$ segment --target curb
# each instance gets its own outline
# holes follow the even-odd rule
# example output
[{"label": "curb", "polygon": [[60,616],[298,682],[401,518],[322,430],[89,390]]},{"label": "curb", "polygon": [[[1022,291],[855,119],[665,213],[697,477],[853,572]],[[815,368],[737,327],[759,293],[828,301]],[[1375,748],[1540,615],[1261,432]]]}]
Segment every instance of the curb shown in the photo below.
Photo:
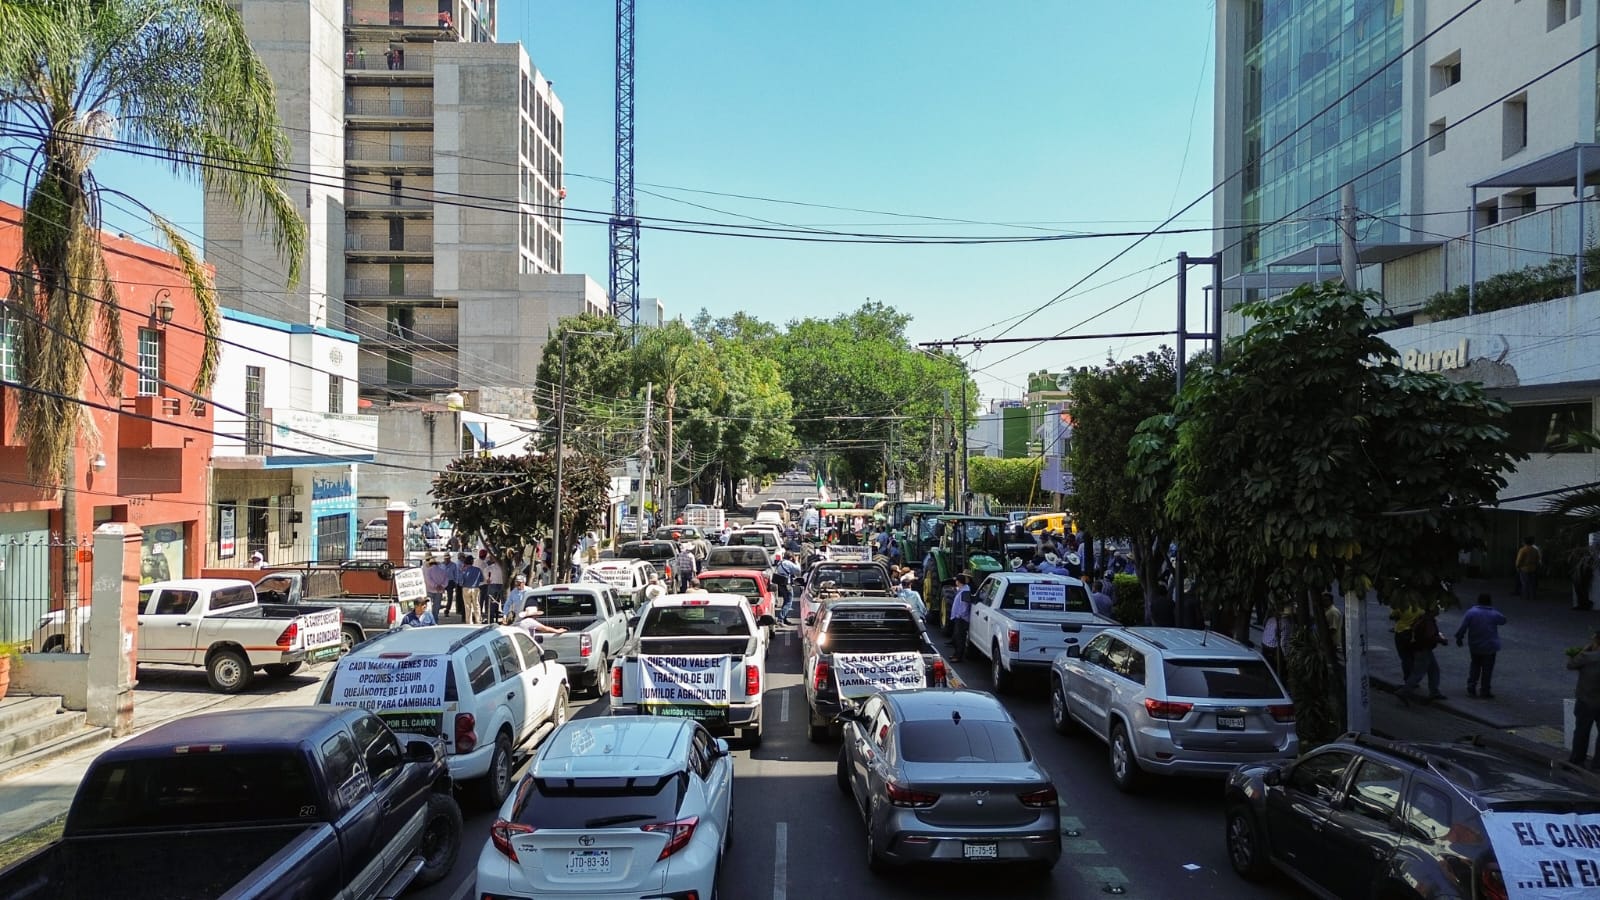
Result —
[{"label": "curb", "polygon": [[[1500,730],[1533,727],[1532,725],[1504,725],[1490,720],[1469,708],[1463,708],[1452,701],[1430,701],[1430,706],[1485,727]],[[1402,683],[1369,674],[1369,682],[1373,687],[1391,694],[1397,694]]]}]

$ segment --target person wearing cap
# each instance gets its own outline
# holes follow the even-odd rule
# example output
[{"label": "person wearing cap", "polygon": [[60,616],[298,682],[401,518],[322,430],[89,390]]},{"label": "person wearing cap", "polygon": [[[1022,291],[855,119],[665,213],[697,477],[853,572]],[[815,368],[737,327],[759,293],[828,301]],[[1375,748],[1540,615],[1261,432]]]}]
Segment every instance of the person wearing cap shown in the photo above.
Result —
[{"label": "person wearing cap", "polygon": [[[1565,667],[1578,673],[1575,694],[1575,726],[1569,761],[1575,765],[1582,766],[1586,764],[1590,745],[1591,733],[1600,722],[1600,627],[1593,631],[1589,644],[1572,654]],[[1600,759],[1600,745],[1595,755]]]},{"label": "person wearing cap", "polygon": [[789,625],[795,599],[793,592],[793,584],[802,575],[798,565],[790,559],[788,554],[781,552],[776,553],[771,580],[772,585],[781,600],[779,620],[785,625]]},{"label": "person wearing cap", "polygon": [[910,605],[920,618],[925,619],[927,614],[926,603],[915,588],[916,574],[908,570],[899,575],[899,588],[897,594],[898,599]]},{"label": "person wearing cap", "polygon": [[527,576],[522,574],[516,574],[513,579],[513,586],[506,599],[503,608],[504,616],[519,616],[528,601],[531,591],[528,587]]},{"label": "person wearing cap", "polygon": [[438,624],[436,618],[428,609],[430,601],[425,597],[412,600],[412,609],[401,619],[401,626],[416,627],[432,626]]}]

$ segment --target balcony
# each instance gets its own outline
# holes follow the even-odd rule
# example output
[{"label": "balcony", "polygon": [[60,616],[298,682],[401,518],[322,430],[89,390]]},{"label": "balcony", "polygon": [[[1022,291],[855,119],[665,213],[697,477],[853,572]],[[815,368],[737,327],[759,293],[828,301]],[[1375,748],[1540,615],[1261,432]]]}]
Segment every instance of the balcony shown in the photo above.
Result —
[{"label": "balcony", "polygon": [[392,321],[374,320],[371,315],[356,317],[347,315],[346,330],[356,334],[361,338],[364,347],[389,347],[436,350],[456,348],[459,340],[459,329],[454,325],[434,325],[414,327],[407,327]]},{"label": "balcony", "polygon": [[399,292],[394,291],[393,286],[387,278],[346,278],[344,296],[347,301],[356,300],[434,300],[431,283],[405,283]]},{"label": "balcony", "polygon": [[431,49],[412,46],[397,46],[391,41],[372,40],[352,41],[346,43],[344,59],[344,74],[348,85],[427,87],[433,83],[433,55]]},{"label": "balcony", "polygon": [[384,98],[375,99],[355,98],[346,101],[346,119],[349,127],[381,127],[390,130],[431,130],[433,126],[433,104],[431,99],[415,99],[399,100]]},{"label": "balcony", "polygon": [[397,144],[366,141],[346,141],[345,153],[347,167],[353,172],[426,175],[432,173],[434,149],[431,142],[424,144]]},{"label": "balcony", "polygon": [[356,0],[347,4],[345,24],[347,33],[365,35],[385,35],[406,40],[456,40],[460,37],[449,14],[439,12],[437,3],[432,0],[415,0],[402,4],[402,9],[395,11],[387,0]]},{"label": "balcony", "polygon": [[431,189],[423,188],[411,189],[402,187],[406,196],[394,196],[385,189],[363,190],[347,190],[345,194],[345,210],[347,215],[361,217],[377,216],[391,218],[395,217],[413,219],[431,218],[434,204],[424,196],[431,193]]},{"label": "balcony", "polygon": [[123,413],[118,422],[118,447],[124,449],[178,449],[185,446],[185,440],[198,435],[185,426],[204,426],[206,423],[201,415],[185,415],[186,403],[183,399],[148,395],[122,398],[121,407]]},{"label": "balcony", "polygon": [[388,235],[362,234],[346,232],[346,250],[348,260],[359,262],[403,262],[431,260],[433,249],[432,235],[409,235],[397,242]]}]

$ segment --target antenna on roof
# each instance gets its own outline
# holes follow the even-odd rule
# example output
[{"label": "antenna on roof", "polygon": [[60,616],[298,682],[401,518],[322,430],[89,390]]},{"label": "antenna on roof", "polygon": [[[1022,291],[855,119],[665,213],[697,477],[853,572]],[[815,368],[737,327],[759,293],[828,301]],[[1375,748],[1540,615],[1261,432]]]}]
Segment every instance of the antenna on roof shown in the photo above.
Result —
[{"label": "antenna on roof", "polygon": [[955,724],[959,724],[961,720],[960,714],[958,710],[952,710],[952,722]]}]

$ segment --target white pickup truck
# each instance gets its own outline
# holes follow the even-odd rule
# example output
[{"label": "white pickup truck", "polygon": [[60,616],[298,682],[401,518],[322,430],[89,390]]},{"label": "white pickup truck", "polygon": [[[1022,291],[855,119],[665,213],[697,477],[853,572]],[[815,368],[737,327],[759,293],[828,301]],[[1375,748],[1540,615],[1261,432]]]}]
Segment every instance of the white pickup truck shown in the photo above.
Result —
[{"label": "white pickup truck", "polygon": [[1029,669],[1046,673],[1055,656],[1071,646],[1082,646],[1106,628],[1116,627],[1119,623],[1094,613],[1086,586],[1078,579],[1059,575],[1004,571],[988,576],[973,595],[968,634],[968,645],[989,660],[992,680],[997,692],[1009,689],[1017,673]]},{"label": "white pickup truck", "polygon": [[744,595],[703,592],[665,595],[650,604],[630,641],[624,646],[613,667],[611,679],[611,713],[616,714],[652,714],[696,719],[714,733],[739,734],[751,747],[759,745],[763,732],[762,709],[767,682],[768,627],[772,624],[770,615],[756,620]]},{"label": "white pickup truck", "polygon": [[[186,579],[143,584],[139,589],[137,664],[173,664],[205,667],[211,688],[231,694],[248,688],[258,668],[270,677],[284,677],[297,671],[302,664],[334,659],[341,654],[342,615],[339,608],[260,603],[251,582],[231,579]],[[63,612],[48,613],[35,635],[35,645],[46,652],[63,649]],[[81,612],[83,647],[87,651],[89,609]]]}]

